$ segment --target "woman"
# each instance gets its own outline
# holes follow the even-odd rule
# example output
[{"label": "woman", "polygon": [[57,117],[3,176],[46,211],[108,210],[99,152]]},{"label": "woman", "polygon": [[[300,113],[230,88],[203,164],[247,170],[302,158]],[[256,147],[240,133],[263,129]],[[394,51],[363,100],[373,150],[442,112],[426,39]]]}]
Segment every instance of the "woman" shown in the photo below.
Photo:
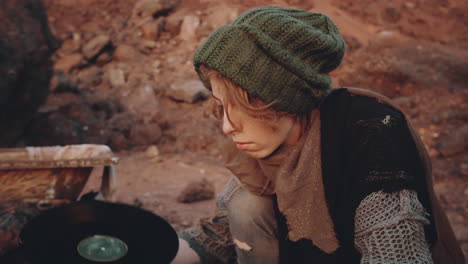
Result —
[{"label": "woman", "polygon": [[222,131],[232,139],[224,147],[226,167],[234,174],[218,201],[218,212],[214,218],[201,220],[200,224],[181,234],[181,248],[175,262],[200,261],[204,263],[440,263],[462,263],[463,258],[446,219],[434,198],[430,177],[430,167],[424,147],[401,112],[387,97],[366,90],[346,88],[331,89],[329,73],[339,66],[345,51],[345,44],[337,28],[327,16],[301,10],[271,6],[252,9],[216,31],[199,47],[194,56],[195,69],[204,83],[212,92],[213,114],[222,120]]}]

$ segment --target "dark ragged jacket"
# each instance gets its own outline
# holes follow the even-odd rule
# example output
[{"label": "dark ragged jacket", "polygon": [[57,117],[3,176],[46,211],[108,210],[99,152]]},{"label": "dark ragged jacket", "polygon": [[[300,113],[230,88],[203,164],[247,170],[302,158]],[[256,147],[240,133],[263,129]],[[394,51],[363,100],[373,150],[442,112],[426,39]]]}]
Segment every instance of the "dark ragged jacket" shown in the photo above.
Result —
[{"label": "dark ragged jacket", "polygon": [[[322,175],[327,202],[340,246],[333,254],[326,254],[306,239],[295,242],[287,240],[287,228],[285,219],[277,209],[280,231],[280,253],[281,263],[359,263],[361,256],[354,246],[354,220],[355,212],[362,199],[371,193],[376,191],[395,192],[404,189],[415,190],[421,203],[427,211],[430,224],[425,229],[426,238],[431,246],[434,263],[454,264],[463,263],[463,255],[447,219],[435,197],[432,186],[430,162],[423,145],[402,112],[387,99],[380,95],[366,90],[350,88],[334,89],[320,106],[322,159]],[[382,122],[383,117],[388,117],[389,125]]]}]

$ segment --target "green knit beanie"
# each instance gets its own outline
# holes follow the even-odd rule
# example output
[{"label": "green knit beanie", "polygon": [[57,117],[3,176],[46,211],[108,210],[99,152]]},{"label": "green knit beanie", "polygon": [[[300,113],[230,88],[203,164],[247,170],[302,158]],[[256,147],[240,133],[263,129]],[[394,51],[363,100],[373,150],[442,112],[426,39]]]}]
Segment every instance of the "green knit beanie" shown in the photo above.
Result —
[{"label": "green knit beanie", "polygon": [[208,89],[211,89],[209,81],[201,72],[199,68],[202,64],[216,70],[255,97],[267,104],[276,101],[273,107],[278,110],[300,115],[308,113],[318,106],[320,102],[330,89],[331,79],[328,73],[338,67],[343,57],[345,50],[345,44],[335,24],[325,15],[302,10],[273,6],[265,6],[252,9],[242,14],[230,24],[223,26],[209,36],[194,54],[194,66],[202,81]]}]

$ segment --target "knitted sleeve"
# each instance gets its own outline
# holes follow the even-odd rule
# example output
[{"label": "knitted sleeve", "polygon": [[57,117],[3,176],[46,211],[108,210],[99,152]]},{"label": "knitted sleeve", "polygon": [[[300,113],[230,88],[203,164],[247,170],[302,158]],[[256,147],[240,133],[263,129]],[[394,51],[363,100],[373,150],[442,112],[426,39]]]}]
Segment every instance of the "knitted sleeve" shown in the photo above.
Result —
[{"label": "knitted sleeve", "polygon": [[425,238],[424,229],[424,225],[429,224],[425,211],[418,199],[415,191],[405,189],[398,192],[388,193],[381,191],[372,193],[363,199],[356,211],[355,220],[355,247],[362,254],[361,264],[379,264],[413,263],[422,264],[433,263],[428,243]]}]

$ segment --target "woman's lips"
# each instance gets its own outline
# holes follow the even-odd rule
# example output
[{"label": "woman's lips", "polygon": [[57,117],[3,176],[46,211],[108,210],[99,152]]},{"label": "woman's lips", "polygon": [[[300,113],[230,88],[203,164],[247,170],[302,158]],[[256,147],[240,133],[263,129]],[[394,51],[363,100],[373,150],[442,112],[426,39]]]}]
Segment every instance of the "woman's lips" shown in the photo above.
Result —
[{"label": "woman's lips", "polygon": [[249,148],[247,147],[252,143],[248,142],[234,142],[236,143],[236,147],[241,150],[245,150]]}]

